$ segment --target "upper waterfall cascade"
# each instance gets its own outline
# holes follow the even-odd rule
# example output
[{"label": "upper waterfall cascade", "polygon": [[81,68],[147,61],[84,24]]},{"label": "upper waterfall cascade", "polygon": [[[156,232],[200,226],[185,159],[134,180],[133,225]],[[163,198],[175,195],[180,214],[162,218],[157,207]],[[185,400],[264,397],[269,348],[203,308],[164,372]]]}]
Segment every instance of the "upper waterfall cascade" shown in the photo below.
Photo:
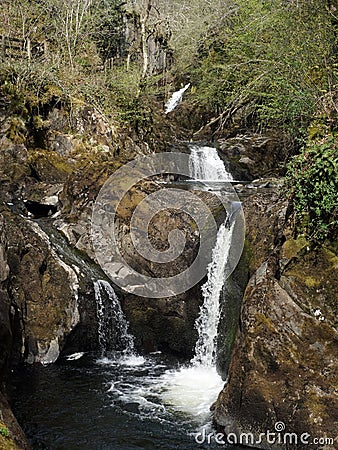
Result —
[{"label": "upper waterfall cascade", "polygon": [[179,104],[182,100],[184,94],[191,84],[189,83],[188,83],[181,89],[173,93],[172,97],[171,97],[165,105],[165,114],[167,114],[173,111]]}]

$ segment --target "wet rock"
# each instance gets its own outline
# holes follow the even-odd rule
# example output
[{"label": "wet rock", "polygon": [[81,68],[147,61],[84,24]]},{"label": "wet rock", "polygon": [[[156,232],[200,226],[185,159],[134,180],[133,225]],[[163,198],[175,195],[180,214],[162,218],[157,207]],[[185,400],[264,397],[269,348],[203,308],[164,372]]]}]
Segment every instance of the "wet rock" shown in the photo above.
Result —
[{"label": "wet rock", "polygon": [[197,333],[194,327],[194,323],[199,311],[199,302],[200,294],[197,286],[185,293],[177,296],[164,299],[152,299],[135,296],[128,294],[123,297],[122,304],[127,317],[130,322],[132,331],[136,339],[136,346],[147,352],[161,351],[165,353],[173,354],[186,359],[192,357],[197,337]]}]

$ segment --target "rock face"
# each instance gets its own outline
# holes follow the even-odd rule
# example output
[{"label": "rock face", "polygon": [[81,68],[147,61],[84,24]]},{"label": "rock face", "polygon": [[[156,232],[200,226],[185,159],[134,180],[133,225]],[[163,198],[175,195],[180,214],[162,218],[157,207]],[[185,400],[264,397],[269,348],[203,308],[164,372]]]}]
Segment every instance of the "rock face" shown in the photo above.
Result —
[{"label": "rock face", "polygon": [[[117,136],[115,128],[96,112],[86,108],[81,108],[72,114],[71,122],[64,108],[47,108],[34,131],[26,129],[24,122],[17,124],[13,132],[8,132],[13,128],[11,118],[6,119],[2,130],[0,160],[0,175],[3,182],[0,186],[0,198],[10,204],[11,212],[4,205],[1,210],[3,244],[1,248],[1,288],[0,316],[3,325],[0,358],[2,369],[7,368],[11,359],[33,362],[53,362],[63,352],[92,350],[97,346],[97,322],[94,293],[92,284],[93,280],[105,276],[97,266],[95,274],[90,274],[86,267],[79,267],[72,256],[61,254],[50,241],[54,232],[61,231],[66,238],[63,242],[56,242],[58,248],[69,247],[66,253],[80,251],[80,258],[95,258],[92,248],[90,227],[93,202],[103,184],[115,170],[130,159],[151,152],[146,142],[136,142],[128,136]],[[191,357],[196,337],[194,322],[197,315],[201,298],[196,288],[178,297],[148,302],[131,295],[119,294],[138,347],[145,350],[159,349],[187,357]],[[128,205],[121,209],[119,219],[119,230],[123,251],[134,264],[142,267],[143,272],[163,276],[163,268],[143,265],[144,260],[133,251],[127,226],[128,214],[133,210],[135,201],[144,197],[151,191],[146,185],[137,189]],[[38,224],[28,218],[23,199],[57,206],[57,218],[41,219]],[[173,227],[190,228],[188,239],[190,246],[180,264],[188,262],[193,258],[198,243],[189,222],[173,216],[169,220]],[[168,216],[157,219],[152,231],[154,244],[161,246],[168,244],[164,225],[168,222]],[[95,266],[94,261],[89,261],[89,265]]]},{"label": "rock face", "polygon": [[291,153],[292,146],[285,135],[271,132],[268,134],[238,134],[234,137],[230,138],[223,138],[219,140],[220,150],[225,156],[230,163],[230,170],[236,180],[252,180],[255,178],[270,176],[273,174],[282,174],[285,169],[285,163]]},{"label": "rock face", "polygon": [[4,395],[0,391],[0,446],[1,450],[32,450],[31,446],[28,443],[22,430],[16,420]]},{"label": "rock face", "polygon": [[[268,200],[264,196],[257,195],[246,200],[247,207],[248,241],[256,244],[252,249],[251,269],[254,273],[247,287],[243,302],[239,331],[232,358],[228,382],[215,404],[214,415],[215,422],[223,432],[236,434],[239,443],[242,433],[252,433],[254,440],[248,441],[253,447],[270,449],[285,448],[309,448],[300,441],[302,435],[309,443],[315,438],[336,438],[335,422],[337,409],[333,407],[336,397],[334,388],[337,384],[337,334],[334,327],[337,303],[338,260],[335,246],[317,251],[308,250],[306,242],[302,239],[294,240],[285,224],[285,203]],[[286,433],[296,433],[298,438],[290,437],[281,432],[281,442],[266,439],[266,432],[276,433],[275,425],[281,421]],[[333,448],[319,444],[313,448]],[[258,439],[262,432],[263,439]],[[258,221],[261,227],[256,227]]]},{"label": "rock face", "polygon": [[[19,354],[29,362],[39,362],[46,363],[53,362],[59,357],[61,344],[69,332],[74,329],[79,322],[78,297],[79,281],[75,270],[60,259],[50,246],[49,239],[36,223],[28,221],[3,208],[0,214],[1,227],[0,248],[2,274],[1,278],[2,312],[2,319],[5,325],[1,330],[6,330],[6,339],[0,342],[8,343],[11,339],[20,336],[20,340],[13,339]],[[6,345],[8,359],[11,346]]]}]

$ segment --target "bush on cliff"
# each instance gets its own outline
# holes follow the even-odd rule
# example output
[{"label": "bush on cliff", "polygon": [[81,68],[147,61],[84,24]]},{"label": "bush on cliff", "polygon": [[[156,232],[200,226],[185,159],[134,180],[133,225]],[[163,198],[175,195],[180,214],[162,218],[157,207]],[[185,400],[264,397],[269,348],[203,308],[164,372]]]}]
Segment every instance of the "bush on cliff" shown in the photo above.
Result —
[{"label": "bush on cliff", "polygon": [[288,167],[287,187],[294,208],[296,221],[296,229],[297,233],[303,233],[313,242],[318,243],[322,242],[326,239],[336,238],[338,231],[338,152],[337,134],[330,132],[324,136],[311,141],[302,149],[301,153],[293,158]]}]

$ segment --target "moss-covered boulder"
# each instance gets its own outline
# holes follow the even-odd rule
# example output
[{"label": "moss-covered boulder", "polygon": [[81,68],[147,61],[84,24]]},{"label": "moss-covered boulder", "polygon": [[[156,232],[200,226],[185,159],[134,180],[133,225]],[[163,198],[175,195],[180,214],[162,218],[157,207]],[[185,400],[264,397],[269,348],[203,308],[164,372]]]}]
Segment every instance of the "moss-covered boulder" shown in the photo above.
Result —
[{"label": "moss-covered boulder", "polygon": [[[231,362],[228,382],[215,404],[214,417],[216,423],[225,434],[234,433],[240,441],[242,433],[253,433],[252,445],[259,448],[272,449],[282,448],[293,449],[309,448],[299,440],[307,432],[313,438],[336,438],[337,409],[333,406],[336,400],[335,387],[337,383],[337,334],[336,329],[338,272],[336,244],[311,251],[304,238],[294,239],[285,224],[285,208],[276,208],[277,204],[272,198],[264,206],[264,199],[257,194],[252,200],[247,211],[248,241],[253,248],[251,270],[255,270],[247,287],[243,302],[239,330]],[[267,442],[267,431],[276,433],[275,425],[281,421],[285,430],[281,432],[281,441]],[[296,433],[298,441],[289,437],[284,433]],[[317,444],[314,448],[333,448]]]},{"label": "moss-covered boulder", "polygon": [[46,363],[55,361],[58,357],[65,337],[79,323],[78,298],[79,281],[76,272],[62,260],[51,247],[48,237],[34,221],[26,220],[3,207],[0,212],[1,228],[0,253],[2,257],[2,281],[0,285],[1,299],[0,308],[2,320],[2,331],[6,330],[7,344],[12,340],[16,348],[6,345],[0,360],[14,352],[16,357],[22,357],[31,362],[38,361]]},{"label": "moss-covered boulder", "polygon": [[1,450],[32,450],[31,446],[29,445],[21,428],[17,422],[11,410],[7,401],[6,397],[0,392],[0,446]]}]

